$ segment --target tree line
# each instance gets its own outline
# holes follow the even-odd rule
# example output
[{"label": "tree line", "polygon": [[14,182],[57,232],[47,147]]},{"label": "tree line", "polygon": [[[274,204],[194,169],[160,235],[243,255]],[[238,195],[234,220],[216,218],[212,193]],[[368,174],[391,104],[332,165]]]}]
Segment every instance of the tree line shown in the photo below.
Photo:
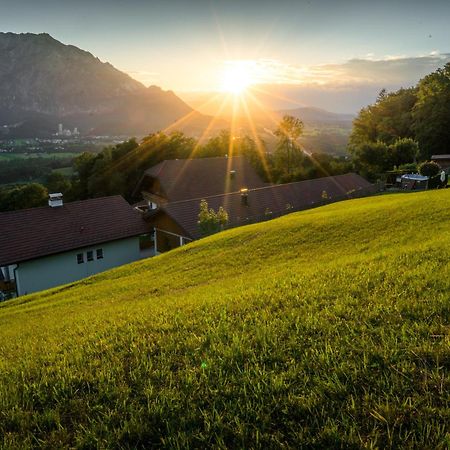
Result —
[{"label": "tree line", "polygon": [[168,134],[161,132],[151,134],[139,142],[134,138],[120,144],[107,147],[98,153],[84,152],[73,160],[74,175],[69,177],[57,172],[47,175],[43,184],[36,183],[0,189],[0,210],[4,211],[46,205],[48,192],[63,192],[65,201],[83,200],[90,198],[120,194],[131,203],[141,198],[134,196],[135,187],[146,170],[164,160],[175,159],[214,157],[229,155],[246,157],[264,180],[277,183],[303,180],[347,172],[350,168],[349,162],[326,154],[306,154],[297,141],[303,132],[303,123],[298,119],[286,115],[275,132],[279,140],[277,148],[273,154],[268,154],[263,140],[246,135],[238,137],[230,135],[229,130],[224,130],[201,145],[196,139],[189,137],[178,131]]},{"label": "tree line", "polygon": [[372,180],[388,170],[405,167],[410,169],[417,168],[417,163],[427,161],[435,154],[450,153],[450,62],[445,66],[426,76],[413,87],[392,92],[381,91],[375,103],[362,109],[354,122],[350,139],[349,150],[356,170],[364,176]]}]

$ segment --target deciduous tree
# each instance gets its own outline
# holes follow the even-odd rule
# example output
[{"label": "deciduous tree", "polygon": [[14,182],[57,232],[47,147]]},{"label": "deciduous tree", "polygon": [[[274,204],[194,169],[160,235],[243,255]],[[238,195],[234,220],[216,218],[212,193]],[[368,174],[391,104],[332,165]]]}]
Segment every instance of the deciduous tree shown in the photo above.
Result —
[{"label": "deciduous tree", "polygon": [[300,164],[303,159],[303,153],[298,140],[303,133],[304,129],[304,125],[301,120],[292,116],[285,115],[274,133],[278,138],[278,142],[275,157],[275,165],[280,171],[286,182],[292,174],[295,168]]}]

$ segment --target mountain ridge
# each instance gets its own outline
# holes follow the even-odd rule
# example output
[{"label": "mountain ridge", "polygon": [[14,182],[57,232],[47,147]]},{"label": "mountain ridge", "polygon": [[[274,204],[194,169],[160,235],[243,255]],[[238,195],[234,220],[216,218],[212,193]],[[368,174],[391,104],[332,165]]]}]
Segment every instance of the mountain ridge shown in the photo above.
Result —
[{"label": "mountain ridge", "polygon": [[120,71],[108,62],[103,62],[91,53],[72,45],[62,43],[46,33],[37,34],[29,33],[16,34],[9,32],[0,34],[0,125],[10,126],[13,134],[19,134],[26,124],[33,131],[33,121],[43,128],[34,132],[46,134],[56,131],[57,123],[62,121],[70,127],[78,127],[83,133],[144,134],[166,128],[187,114],[192,113],[193,109],[171,91],[164,91],[156,86],[147,87],[127,74]]},{"label": "mountain ridge", "polygon": [[311,106],[305,106],[292,109],[282,109],[275,112],[281,115],[291,115],[299,118],[306,122],[315,123],[315,122],[326,123],[341,123],[352,122],[356,115],[351,114],[337,113],[326,110],[325,109]]}]

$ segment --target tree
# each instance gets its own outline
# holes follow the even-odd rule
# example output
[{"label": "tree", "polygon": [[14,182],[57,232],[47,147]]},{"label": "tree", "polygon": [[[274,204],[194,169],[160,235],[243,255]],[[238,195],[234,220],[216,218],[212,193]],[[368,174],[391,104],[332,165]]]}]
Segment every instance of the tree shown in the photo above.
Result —
[{"label": "tree", "polygon": [[353,128],[350,137],[350,145],[356,147],[369,142],[373,142],[381,141],[389,145],[402,138],[414,138],[413,119],[412,111],[417,99],[417,91],[415,87],[408,89],[401,89],[396,92],[390,93],[386,93],[386,89],[381,91],[375,103],[364,108],[360,111],[353,123]]},{"label": "tree", "polygon": [[360,174],[369,179],[375,181],[378,175],[392,168],[392,162],[390,156],[389,147],[384,143],[379,141],[377,142],[368,142],[355,146],[349,147],[353,158],[353,163],[356,169]]},{"label": "tree", "polygon": [[233,143],[233,147],[232,152],[234,157],[235,153],[234,144],[229,130],[224,129],[220,131],[218,135],[210,138],[204,145],[198,146],[195,156],[200,158],[207,157],[213,157],[229,155],[230,153],[230,147]]},{"label": "tree", "polygon": [[403,138],[397,140],[389,146],[389,150],[391,162],[391,166],[398,166],[402,165],[416,162],[420,152],[419,146],[417,142],[410,138]]},{"label": "tree", "polygon": [[47,176],[45,184],[48,192],[52,193],[56,193],[60,192],[64,194],[68,194],[71,188],[71,183],[69,179],[62,174],[57,172],[53,172]]},{"label": "tree", "polygon": [[275,154],[275,164],[281,173],[281,177],[288,181],[295,167],[299,165],[303,159],[303,153],[298,141],[299,137],[303,134],[304,126],[303,122],[299,119],[289,115],[285,115],[274,133],[278,138],[277,148]]},{"label": "tree", "polygon": [[166,159],[187,158],[192,155],[196,144],[195,139],[189,138],[179,131],[168,134],[158,132],[145,137],[140,144],[134,138],[111,147],[107,147],[97,154],[84,153],[74,160],[74,166],[79,178],[73,181],[74,189],[80,199],[94,197],[119,194],[123,196],[129,201],[133,201],[133,193],[137,183],[146,169]]},{"label": "tree", "polygon": [[198,224],[202,235],[206,236],[217,232],[221,230],[227,224],[228,220],[228,214],[221,205],[216,213],[213,208],[209,209],[207,201],[203,199],[200,203],[200,211],[198,217]]},{"label": "tree", "polygon": [[420,174],[426,176],[430,177],[430,178],[435,176],[439,174],[441,170],[440,166],[436,163],[432,161],[427,161],[429,162],[424,162],[419,165],[418,168]]},{"label": "tree", "polygon": [[37,183],[31,183],[26,185],[21,186],[6,190],[2,190],[0,194],[0,211],[8,211],[43,206],[47,203],[48,193],[45,187]]},{"label": "tree", "polygon": [[397,139],[391,146],[381,141],[374,142],[366,142],[349,148],[353,158],[353,163],[357,171],[371,180],[375,180],[378,175],[405,164],[414,163],[419,153],[418,143],[410,138]]},{"label": "tree", "polygon": [[434,154],[440,154],[446,152],[450,147],[450,63],[447,63],[443,68],[439,69],[423,78],[418,84],[417,97],[417,101],[413,109],[414,127],[415,135],[420,145],[421,151],[421,160],[427,160]]},{"label": "tree", "polygon": [[[369,143],[382,142],[390,146],[407,138],[414,140],[418,143],[417,152],[413,160],[407,161],[407,153],[404,145],[400,154],[393,149],[393,159],[400,155],[400,160],[395,161],[394,165],[402,164],[418,160],[428,160],[434,154],[445,153],[450,146],[450,62],[444,66],[420,80],[416,87],[401,89],[396,92],[388,93],[384,90],[380,94],[375,103],[362,109],[354,121],[350,141],[349,149],[351,153],[358,153],[358,148]],[[413,150],[413,146],[408,144],[409,150]]]},{"label": "tree", "polygon": [[77,190],[76,195],[78,198],[80,200],[88,198],[88,180],[91,173],[96,157],[94,153],[84,152],[74,159],[74,168],[78,176],[76,183]]}]

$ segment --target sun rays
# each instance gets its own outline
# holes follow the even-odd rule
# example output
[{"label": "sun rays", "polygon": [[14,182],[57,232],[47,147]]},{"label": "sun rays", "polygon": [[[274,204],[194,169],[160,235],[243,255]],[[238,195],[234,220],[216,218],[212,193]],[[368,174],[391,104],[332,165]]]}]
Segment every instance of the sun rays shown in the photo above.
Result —
[{"label": "sun rays", "polygon": [[[264,140],[272,141],[274,136],[272,132],[278,127],[281,116],[269,108],[265,100],[271,97],[276,98],[280,97],[262,82],[271,74],[264,72],[264,66],[255,61],[249,60],[228,60],[223,62],[218,77],[218,83],[217,92],[211,95],[201,104],[156,134],[170,135],[175,132],[180,131],[189,134],[189,128],[201,130],[200,134],[195,137],[196,141],[188,159],[197,157],[204,144],[221,130],[225,128],[229,131],[229,139],[227,153],[229,160],[229,171],[232,164],[231,158],[236,155],[236,145],[246,136],[250,137],[254,143],[263,170],[268,181],[272,183],[269,156]],[[118,160],[109,170],[119,170],[130,161],[144,160],[151,149],[146,145],[148,141],[143,141],[139,146]],[[314,165],[324,171],[319,162],[315,160],[312,154],[302,146],[303,151],[311,160]],[[207,108],[214,107],[214,114],[207,116],[197,111]],[[227,176],[225,181],[224,192],[230,192],[230,181]],[[184,170],[184,166],[176,177],[182,177]],[[294,106],[299,106],[298,102],[292,102]],[[164,145],[164,140],[157,143]],[[284,101],[290,100],[283,98]]]}]

